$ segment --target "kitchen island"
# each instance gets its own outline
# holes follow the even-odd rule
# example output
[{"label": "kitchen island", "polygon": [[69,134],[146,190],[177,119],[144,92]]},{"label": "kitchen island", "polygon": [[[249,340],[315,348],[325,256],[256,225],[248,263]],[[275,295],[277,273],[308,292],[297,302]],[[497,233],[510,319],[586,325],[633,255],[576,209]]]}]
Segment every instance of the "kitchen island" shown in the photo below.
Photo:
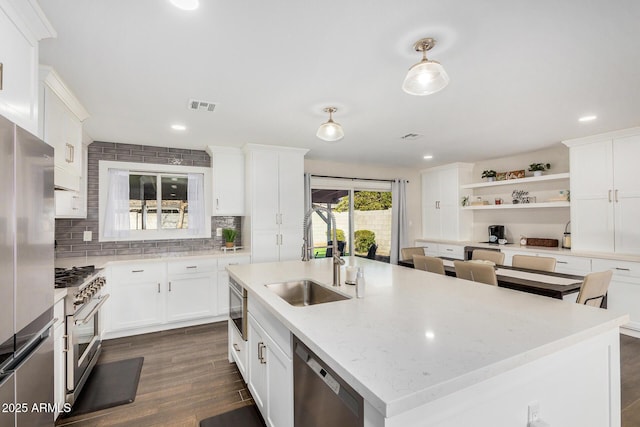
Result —
[{"label": "kitchen island", "polygon": [[347,264],[365,267],[366,298],[356,300],[353,286],[343,285],[336,290],[354,298],[346,300],[304,307],[293,307],[263,285],[304,278],[331,284],[331,259],[229,266],[228,271],[248,292],[248,299],[264,308],[305,344],[362,396],[365,402],[365,426],[527,426],[528,406],[538,401],[542,419],[554,426],[620,426],[619,326],[629,320],[627,315],[514,291],[354,257],[347,259]]}]

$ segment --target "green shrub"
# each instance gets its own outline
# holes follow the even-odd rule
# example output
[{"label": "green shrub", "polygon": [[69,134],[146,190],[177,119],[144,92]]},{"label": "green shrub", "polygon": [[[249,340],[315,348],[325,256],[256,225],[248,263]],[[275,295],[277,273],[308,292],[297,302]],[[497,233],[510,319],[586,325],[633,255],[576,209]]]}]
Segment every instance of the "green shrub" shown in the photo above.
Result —
[{"label": "green shrub", "polygon": [[369,230],[358,230],[354,232],[355,246],[355,251],[359,253],[367,253],[371,245],[375,243],[375,233]]},{"label": "green shrub", "polygon": [[345,236],[345,234],[343,230],[341,229],[337,229],[336,232],[337,236],[337,240],[341,242],[344,241],[346,241]]}]

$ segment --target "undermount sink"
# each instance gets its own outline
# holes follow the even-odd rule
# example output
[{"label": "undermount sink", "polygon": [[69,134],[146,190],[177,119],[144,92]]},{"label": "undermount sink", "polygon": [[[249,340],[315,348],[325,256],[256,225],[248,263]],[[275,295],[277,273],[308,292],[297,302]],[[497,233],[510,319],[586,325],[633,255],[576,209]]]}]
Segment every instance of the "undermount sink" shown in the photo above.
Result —
[{"label": "undermount sink", "polygon": [[350,297],[343,295],[328,288],[316,282],[309,280],[299,280],[265,285],[265,286],[289,304],[295,306],[305,306],[325,303],[349,299]]}]

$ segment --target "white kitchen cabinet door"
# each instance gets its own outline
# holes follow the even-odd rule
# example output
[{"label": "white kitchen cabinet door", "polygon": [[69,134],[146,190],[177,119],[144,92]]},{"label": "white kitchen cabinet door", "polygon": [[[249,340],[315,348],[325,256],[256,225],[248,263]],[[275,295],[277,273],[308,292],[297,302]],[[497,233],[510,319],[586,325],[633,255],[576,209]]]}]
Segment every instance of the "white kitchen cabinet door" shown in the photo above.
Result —
[{"label": "white kitchen cabinet door", "polygon": [[640,233],[638,223],[640,216],[640,171],[638,167],[638,159],[640,159],[640,135],[614,140],[613,149],[614,168],[613,173],[613,184],[614,192],[613,196],[615,209],[615,251],[619,253],[625,253],[640,254]]},{"label": "white kitchen cabinet door", "polygon": [[279,171],[278,182],[278,209],[280,214],[279,221],[280,228],[289,229],[295,229],[299,230],[300,239],[302,239],[302,230],[304,215],[304,162],[303,155],[298,152],[281,152],[278,157],[278,167]]},{"label": "white kitchen cabinet door", "polygon": [[262,230],[269,229],[277,230],[279,222],[279,180],[278,153],[274,151],[262,151],[258,150],[252,153],[252,160],[251,164],[253,181],[252,185],[254,189],[252,193],[252,206],[251,219],[253,228]]},{"label": "white kitchen cabinet door", "polygon": [[422,202],[423,238],[429,238],[447,240],[470,240],[472,212],[462,211],[460,204],[460,185],[470,183],[472,165],[457,163],[427,170],[422,172]]},{"label": "white kitchen cabinet door", "polygon": [[2,90],[0,90],[0,115],[4,116],[35,135],[38,135],[38,82],[37,78],[38,56],[38,40],[29,37],[30,31],[17,26],[16,22],[22,22],[13,16],[10,17],[7,13],[15,13],[12,7],[5,11],[4,4],[0,4],[0,49],[2,53],[0,78]]},{"label": "white kitchen cabinet door", "polygon": [[244,207],[245,177],[245,161],[243,152],[239,149],[230,147],[207,147],[212,159],[213,195],[213,209],[212,211],[214,216],[243,216],[245,211]]},{"label": "white kitchen cabinet door", "polygon": [[249,376],[248,387],[257,406],[262,414],[264,419],[268,418],[267,407],[267,395],[268,391],[267,384],[266,334],[255,319],[249,313],[248,334],[248,364]]},{"label": "white kitchen cabinet door", "polygon": [[572,246],[573,250],[610,252],[614,252],[614,213],[612,179],[613,174],[612,143],[611,140],[572,147],[570,154],[571,184],[571,205]]},{"label": "white kitchen cabinet door", "polygon": [[167,285],[167,322],[175,322],[194,319],[216,315],[217,309],[217,273],[211,272],[209,273],[185,274],[177,276],[170,276]]},{"label": "white kitchen cabinet door", "polygon": [[266,422],[269,427],[293,427],[293,421],[294,417],[293,410],[293,361],[285,355],[283,352],[267,334],[266,364],[267,376],[267,413]]},{"label": "white kitchen cabinet door", "polygon": [[117,331],[161,324],[163,320],[164,306],[164,288],[166,284],[166,263],[146,263],[138,265],[124,265],[112,267],[110,285],[110,301],[104,306],[109,312],[110,328],[107,332]]},{"label": "white kitchen cabinet door", "polygon": [[248,353],[247,351],[248,345],[247,341],[244,341],[232,322],[228,320],[228,331],[229,341],[228,358],[230,363],[235,362],[238,369],[246,383],[248,383]]}]

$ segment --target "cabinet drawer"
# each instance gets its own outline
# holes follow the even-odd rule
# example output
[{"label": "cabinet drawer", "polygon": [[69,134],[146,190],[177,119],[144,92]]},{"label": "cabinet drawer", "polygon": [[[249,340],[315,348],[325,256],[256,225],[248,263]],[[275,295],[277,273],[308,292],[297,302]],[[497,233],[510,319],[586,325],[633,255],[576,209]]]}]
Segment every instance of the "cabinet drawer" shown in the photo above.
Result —
[{"label": "cabinet drawer", "polygon": [[438,246],[436,243],[426,242],[417,242],[416,245],[424,248],[425,255],[432,256],[437,256],[438,254]]},{"label": "cabinet drawer", "polygon": [[218,271],[225,271],[227,266],[231,265],[246,264],[250,263],[250,256],[245,256],[241,257],[228,257],[218,259]]},{"label": "cabinet drawer", "polygon": [[278,319],[259,303],[255,302],[249,295],[248,300],[248,310],[254,317],[259,324],[281,349],[285,353],[288,358],[292,358],[292,353],[290,332]]},{"label": "cabinet drawer", "polygon": [[129,264],[113,266],[111,267],[111,275],[112,283],[116,285],[122,282],[135,282],[156,281],[160,281],[164,280],[165,272],[165,263],[143,263],[139,264]]},{"label": "cabinet drawer", "polygon": [[229,351],[246,383],[247,381],[247,373],[248,353],[247,351],[248,347],[247,342],[243,340],[241,336],[230,320],[228,324],[229,341],[230,349]]},{"label": "cabinet drawer", "polygon": [[617,279],[625,278],[634,279],[640,279],[640,263],[624,261],[597,259],[592,260],[593,271],[613,270],[613,277]]},{"label": "cabinet drawer", "polygon": [[455,245],[438,244],[438,252],[440,256],[453,258],[462,260],[464,257],[464,247]]},{"label": "cabinet drawer", "polygon": [[168,262],[168,274],[171,275],[177,274],[194,273],[211,272],[217,270],[217,259],[200,259],[190,260],[186,260],[176,261],[172,261]]},{"label": "cabinet drawer", "polygon": [[561,273],[565,272],[571,273],[573,272],[581,274],[587,274],[592,271],[590,258],[575,257],[569,256],[555,255],[544,253],[540,253],[535,256],[554,257],[556,260],[556,271]]}]

